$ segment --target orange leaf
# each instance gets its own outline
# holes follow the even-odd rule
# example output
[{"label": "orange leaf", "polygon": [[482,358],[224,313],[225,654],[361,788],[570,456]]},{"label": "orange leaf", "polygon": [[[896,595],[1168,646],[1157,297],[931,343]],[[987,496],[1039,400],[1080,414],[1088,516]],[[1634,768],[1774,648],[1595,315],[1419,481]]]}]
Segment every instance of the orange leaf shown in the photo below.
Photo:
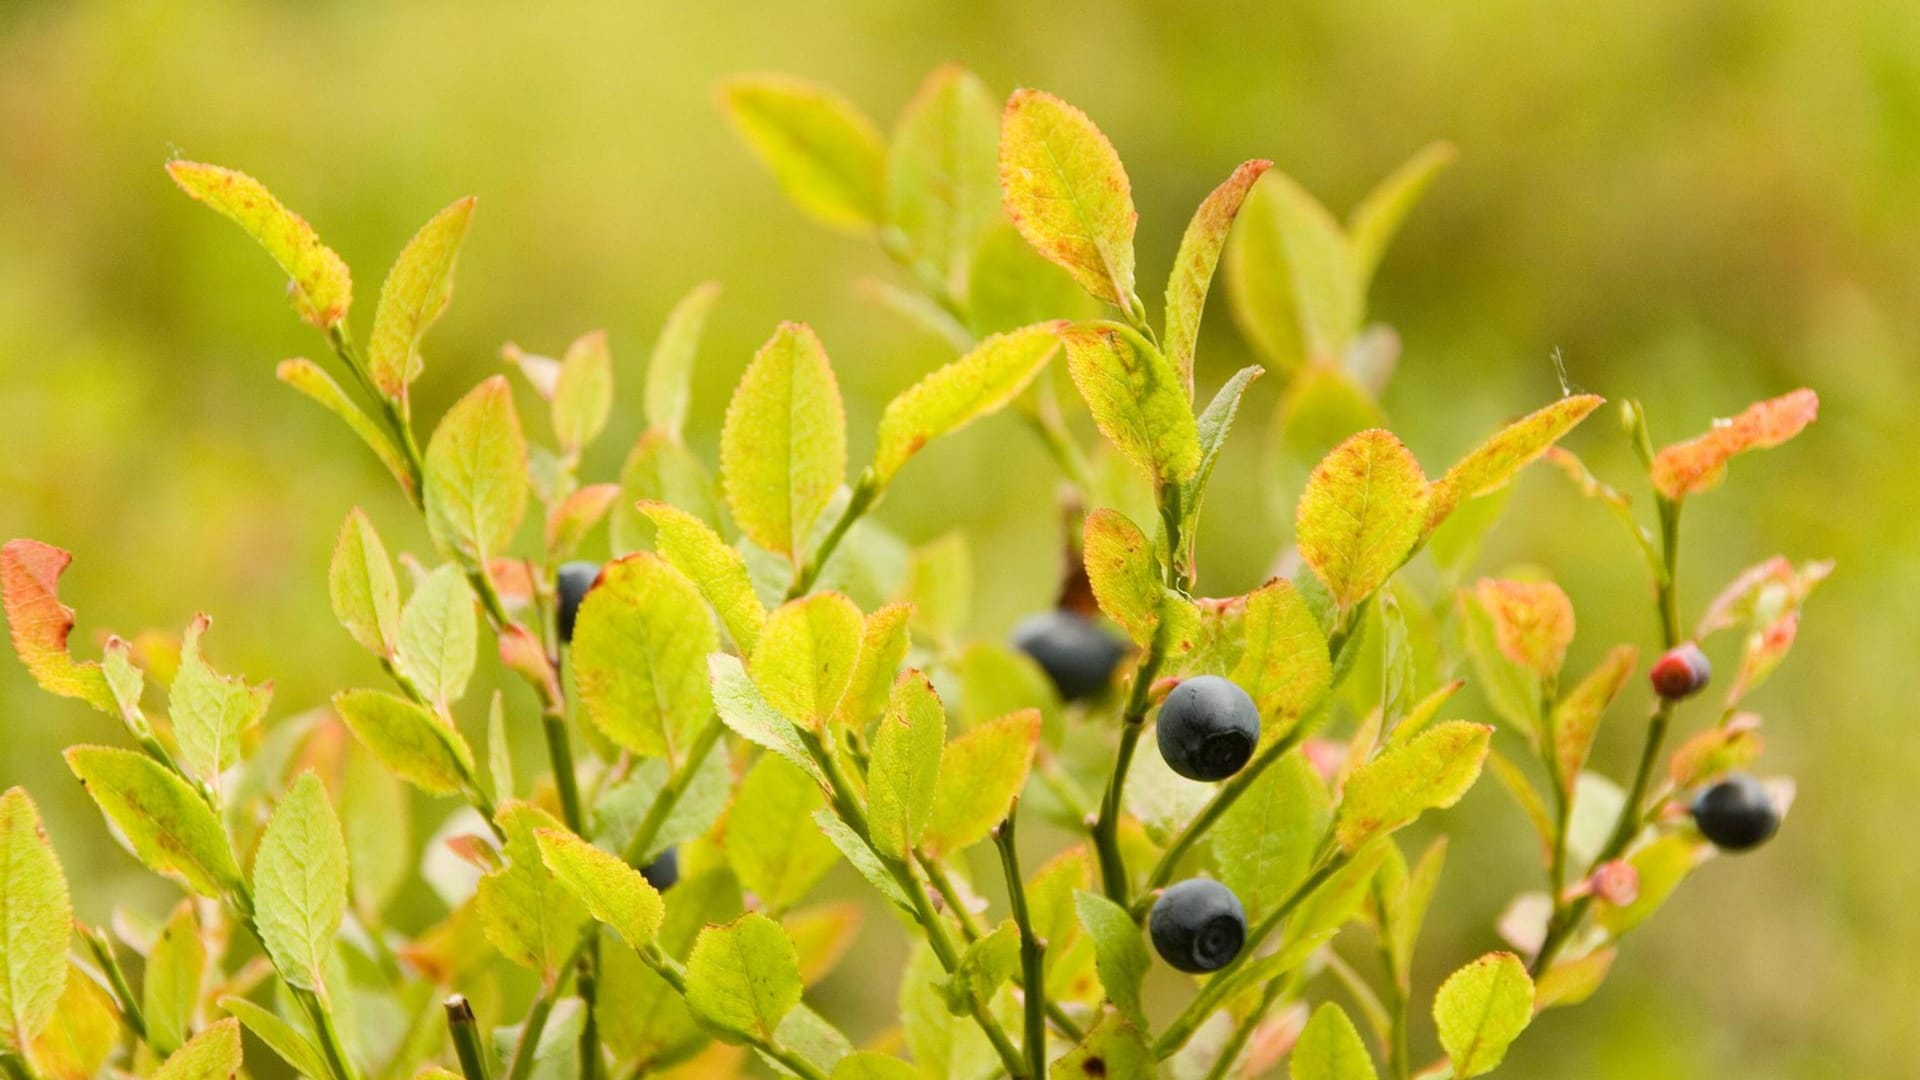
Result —
[{"label": "orange leaf", "polygon": [[69,552],[32,539],[16,539],[0,547],[0,590],[14,648],[39,685],[50,693],[80,699],[109,714],[118,715],[120,710],[99,663],[75,661],[68,652],[68,639],[76,620],[74,611],[59,601],[57,581],[72,559]]},{"label": "orange leaf", "polygon": [[1575,622],[1574,611],[1565,593],[1553,583],[1482,579],[1476,587],[1478,598],[1491,617],[1499,649],[1508,659],[1544,677],[1551,677],[1559,670],[1574,633]]},{"label": "orange leaf", "polygon": [[1816,393],[1804,387],[1777,398],[1756,403],[1731,420],[1717,421],[1707,433],[1685,442],[1670,445],[1656,454],[1651,473],[1655,488],[1672,500],[1713,488],[1723,479],[1728,459],[1747,450],[1775,447],[1789,440],[1817,418],[1819,403]]}]

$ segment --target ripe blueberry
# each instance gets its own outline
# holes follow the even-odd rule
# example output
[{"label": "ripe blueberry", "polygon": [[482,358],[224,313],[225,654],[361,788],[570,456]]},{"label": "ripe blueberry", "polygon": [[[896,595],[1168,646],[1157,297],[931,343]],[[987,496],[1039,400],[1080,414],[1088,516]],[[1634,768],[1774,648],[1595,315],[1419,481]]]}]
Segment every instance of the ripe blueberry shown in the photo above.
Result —
[{"label": "ripe blueberry", "polygon": [[1247,930],[1246,917],[1242,904],[1230,889],[1213,879],[1193,878],[1168,887],[1155,902],[1149,918],[1149,932],[1156,949],[1169,965],[1184,972],[1199,974],[1218,970],[1233,960],[1243,948]]},{"label": "ripe blueberry", "polygon": [[557,629],[561,641],[570,643],[580,604],[598,576],[601,568],[598,563],[587,561],[572,561],[564,564],[558,569],[555,582],[557,605]]},{"label": "ripe blueberry", "polygon": [[1218,781],[1233,775],[1247,763],[1259,741],[1260,725],[1257,707],[1248,694],[1232,681],[1218,676],[1206,675],[1184,680],[1169,693],[1161,707],[1156,727],[1159,749],[1168,766],[1179,775],[1199,781]]},{"label": "ripe blueberry", "polygon": [[676,847],[669,847],[661,853],[641,871],[646,881],[659,891],[666,891],[678,882],[679,872]]},{"label": "ripe blueberry", "polygon": [[1649,677],[1656,692],[1661,698],[1676,701],[1693,695],[1706,687],[1711,677],[1711,664],[1698,645],[1692,642],[1685,642],[1662,655],[1651,668]]},{"label": "ripe blueberry", "polygon": [[1030,616],[1016,626],[1011,637],[1014,647],[1027,654],[1039,664],[1064,700],[1072,701],[1091,697],[1107,685],[1115,668],[1126,651],[1126,646],[1092,619],[1069,611],[1056,609]]},{"label": "ripe blueberry", "polygon": [[1770,795],[1763,785],[1751,776],[1743,773],[1732,775],[1701,792],[1692,803],[1691,814],[1701,834],[1723,852],[1736,852],[1750,850],[1772,837],[1780,826],[1780,815]]}]

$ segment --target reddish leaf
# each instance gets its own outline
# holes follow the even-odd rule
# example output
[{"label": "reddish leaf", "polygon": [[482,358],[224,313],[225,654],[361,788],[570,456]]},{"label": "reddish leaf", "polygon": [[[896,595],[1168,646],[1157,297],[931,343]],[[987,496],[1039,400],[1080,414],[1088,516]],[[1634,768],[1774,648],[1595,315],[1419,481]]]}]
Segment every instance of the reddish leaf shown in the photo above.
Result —
[{"label": "reddish leaf", "polygon": [[1817,418],[1819,402],[1814,390],[1802,388],[1780,397],[1756,403],[1731,420],[1717,421],[1704,435],[1663,448],[1654,458],[1651,475],[1655,487],[1670,500],[1713,488],[1723,479],[1728,460],[1741,452],[1777,446],[1789,440]]},{"label": "reddish leaf", "polygon": [[0,549],[0,588],[14,649],[41,687],[53,694],[80,699],[107,713],[117,715],[119,708],[98,662],[76,662],[68,652],[68,640],[75,621],[74,611],[58,600],[57,581],[72,559],[69,552],[31,539],[15,539]]}]

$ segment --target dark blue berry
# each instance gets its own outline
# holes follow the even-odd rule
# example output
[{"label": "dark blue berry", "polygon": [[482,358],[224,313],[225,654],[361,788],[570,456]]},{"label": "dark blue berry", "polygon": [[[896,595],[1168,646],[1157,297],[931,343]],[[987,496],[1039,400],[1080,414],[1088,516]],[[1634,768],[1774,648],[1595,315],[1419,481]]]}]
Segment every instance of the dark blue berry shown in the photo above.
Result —
[{"label": "dark blue berry", "polygon": [[561,565],[556,575],[557,628],[560,640],[565,644],[571,641],[580,604],[600,573],[600,564],[588,561],[573,561]]},{"label": "dark blue berry", "polygon": [[1251,757],[1260,739],[1259,711],[1249,695],[1231,680],[1208,674],[1184,680],[1170,692],[1161,707],[1156,726],[1158,744],[1163,757],[1172,771],[1190,779],[1210,782],[1224,779],[1239,771]]},{"label": "dark blue berry", "polygon": [[1211,879],[1195,878],[1168,887],[1154,903],[1149,919],[1149,932],[1156,949],[1167,963],[1180,971],[1197,974],[1215,971],[1230,963],[1242,950],[1247,932],[1246,916],[1241,903],[1229,888]]},{"label": "dark blue berry", "polygon": [[1759,781],[1746,774],[1734,774],[1706,789],[1696,797],[1691,807],[1692,816],[1700,833],[1722,851],[1740,852],[1752,849],[1772,837],[1780,826],[1780,815],[1769,793]]},{"label": "dark blue berry", "polygon": [[678,882],[679,872],[676,847],[669,847],[658,855],[652,862],[642,869],[642,875],[657,891],[665,891]]},{"label": "dark blue berry", "polygon": [[1069,611],[1056,609],[1028,617],[1015,627],[1011,637],[1012,645],[1036,661],[1053,683],[1063,700],[1073,701],[1091,697],[1107,686],[1119,661],[1126,655],[1127,646],[1093,619]]}]

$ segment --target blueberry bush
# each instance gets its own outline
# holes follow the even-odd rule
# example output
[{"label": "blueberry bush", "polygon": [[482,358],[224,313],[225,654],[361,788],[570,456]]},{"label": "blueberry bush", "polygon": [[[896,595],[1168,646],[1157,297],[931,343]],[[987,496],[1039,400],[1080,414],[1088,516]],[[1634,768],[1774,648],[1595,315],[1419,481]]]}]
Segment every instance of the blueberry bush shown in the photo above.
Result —
[{"label": "blueberry bush", "polygon": [[[506,365],[425,426],[410,400],[427,333],[447,309],[475,200],[452,203],[406,243],[381,287],[369,333],[354,333],[349,267],[251,176],[181,160],[167,166],[176,185],[256,239],[286,274],[293,310],[320,333],[332,362],[283,361],[278,378],[342,419],[422,515],[430,548],[394,559],[383,536],[403,526],[348,509],[325,583],[341,627],[371,655],[368,684],[274,717],[273,687],[216,670],[208,616],[171,635],[102,636],[97,658],[77,658],[58,586],[68,554],[30,539],[0,553],[11,642],[40,685],[119,720],[120,745],[73,745],[65,759],[129,854],[185,892],[171,915],[74,925],[68,884],[24,789],[0,797],[0,1063],[14,1080],[134,1074],[176,1080],[279,1071],[314,1077],[615,1078],[762,1070],[819,1080],[913,1077],[1474,1077],[1495,1069],[1535,1015],[1594,995],[1628,934],[1714,853],[1753,849],[1779,829],[1792,785],[1749,775],[1763,740],[1744,698],[1780,664],[1828,564],[1772,559],[1738,576],[1688,625],[1676,589],[1683,507],[1714,488],[1735,456],[1792,438],[1816,418],[1817,397],[1798,389],[1659,449],[1641,402],[1609,407],[1645,472],[1603,480],[1561,443],[1606,403],[1573,393],[1522,415],[1433,478],[1388,427],[1378,400],[1399,356],[1395,334],[1366,320],[1367,286],[1401,222],[1453,155],[1426,148],[1339,220],[1264,159],[1245,162],[1200,202],[1182,237],[1156,322],[1135,280],[1135,204],[1119,155],[1087,116],[1051,94],[1021,89],[1001,104],[970,72],[946,67],[930,76],[889,137],[832,90],[781,76],[741,76],[720,88],[725,115],[796,206],[826,226],[872,238],[899,271],[872,290],[881,307],[950,343],[956,358],[899,394],[880,415],[871,462],[850,474],[842,399],[826,346],[806,324],[782,323],[744,367],[709,463],[687,441],[690,376],[720,289],[701,284],[665,318],[640,387],[646,422],[617,478],[581,477],[583,452],[605,435],[617,385],[608,339],[589,332],[553,358],[506,346]],[[1006,642],[965,640],[968,558],[960,541],[910,545],[874,515],[923,447],[1001,412],[1040,439],[1059,474],[1068,573]],[[1544,569],[1480,577],[1475,564],[1517,473],[1538,461],[1564,476],[1565,511],[1614,528],[1623,558],[1644,564],[1657,636],[1640,753],[1623,778],[1588,767],[1598,726],[1642,666],[1640,647],[1617,644],[1592,671],[1564,672],[1576,612]],[[1536,830],[1541,877],[1486,920],[1508,944],[1423,987],[1412,963],[1450,845],[1443,813],[1489,771]],[[1275,576],[1244,595],[1208,596],[1196,536],[1210,477],[1250,383],[1282,384],[1269,432],[1298,501],[1294,536],[1273,538]],[[910,931],[897,976],[898,1026],[856,1042],[806,1000],[876,911]],[[1200,316],[1218,270],[1238,328],[1264,361],[1197,395]],[[398,886],[418,868],[443,907],[407,931],[388,918]],[[449,813],[423,851],[408,842],[409,786]],[[484,652],[527,689],[477,702],[467,692]],[[1703,643],[1725,634],[1737,659],[1717,699]],[[538,724],[546,760],[514,761],[509,730]],[[1471,681],[1498,723],[1454,719]],[[546,414],[530,440],[522,403]]]}]

